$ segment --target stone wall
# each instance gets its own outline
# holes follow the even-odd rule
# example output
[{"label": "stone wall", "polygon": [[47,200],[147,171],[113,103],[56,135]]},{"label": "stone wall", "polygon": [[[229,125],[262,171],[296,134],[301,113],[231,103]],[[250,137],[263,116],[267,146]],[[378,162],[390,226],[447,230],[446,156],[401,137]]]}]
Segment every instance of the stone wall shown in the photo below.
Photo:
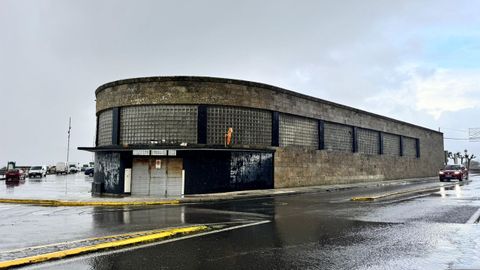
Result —
[{"label": "stone wall", "polygon": [[420,158],[415,157],[384,155],[374,155],[326,150],[309,149],[299,146],[277,147],[275,155],[275,187],[299,186],[334,183],[383,180],[405,178],[434,176],[443,164],[443,134],[435,131],[386,117],[268,85],[244,81],[203,77],[153,77],[123,80],[105,84],[97,89],[97,114],[109,108],[148,104],[199,104],[236,106],[263,109],[334,122],[416,138],[420,140]]},{"label": "stone wall", "polygon": [[378,181],[408,178],[418,178],[435,176],[438,171],[442,166],[442,161],[434,157],[415,158],[402,156],[374,155],[369,155],[336,151],[314,150],[306,148],[292,147],[286,147],[284,148],[277,148],[274,159],[274,178],[275,188],[305,186],[314,185],[337,184]]}]

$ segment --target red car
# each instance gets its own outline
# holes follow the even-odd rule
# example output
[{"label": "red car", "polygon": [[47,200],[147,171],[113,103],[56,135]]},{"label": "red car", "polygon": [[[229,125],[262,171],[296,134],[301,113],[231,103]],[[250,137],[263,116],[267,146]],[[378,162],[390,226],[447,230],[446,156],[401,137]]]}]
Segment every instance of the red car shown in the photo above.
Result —
[{"label": "red car", "polygon": [[6,180],[6,182],[17,180],[24,180],[26,176],[23,170],[19,169],[11,169],[7,171],[5,176]]},{"label": "red car", "polygon": [[446,165],[445,168],[439,171],[439,180],[443,182],[444,180],[457,179],[460,181],[468,177],[468,170],[462,165]]}]

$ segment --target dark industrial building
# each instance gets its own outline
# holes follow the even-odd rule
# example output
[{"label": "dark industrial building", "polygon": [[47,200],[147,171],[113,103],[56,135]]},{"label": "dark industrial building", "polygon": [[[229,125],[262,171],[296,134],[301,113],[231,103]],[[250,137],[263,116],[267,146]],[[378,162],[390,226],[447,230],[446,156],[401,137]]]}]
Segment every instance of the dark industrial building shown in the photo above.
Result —
[{"label": "dark industrial building", "polygon": [[439,132],[400,121],[269,85],[246,81],[219,78],[175,76],[138,78],[116,81],[102,85],[96,90],[97,120],[96,147],[79,147],[82,150],[94,151],[96,160],[93,193],[126,194],[145,196],[170,196],[242,190],[334,184],[435,176],[443,164],[443,135]]}]

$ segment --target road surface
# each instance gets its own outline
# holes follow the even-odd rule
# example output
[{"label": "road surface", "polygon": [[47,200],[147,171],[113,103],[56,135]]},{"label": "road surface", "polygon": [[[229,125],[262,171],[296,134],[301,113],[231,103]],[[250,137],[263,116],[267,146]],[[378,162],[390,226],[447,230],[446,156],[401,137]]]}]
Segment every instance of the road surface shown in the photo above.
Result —
[{"label": "road surface", "polygon": [[394,190],[396,187],[359,188],[337,191],[222,202],[174,206],[105,208],[95,207],[44,207],[0,204],[2,240],[0,251],[48,243],[137,231],[194,224],[244,224],[233,229],[217,231],[162,243],[155,243],[119,250],[102,252],[34,265],[26,268],[39,269],[480,269],[480,228],[475,222],[480,212],[480,177],[474,175],[473,181],[428,195],[411,198],[398,198],[376,202],[353,202],[348,200],[353,196]]}]

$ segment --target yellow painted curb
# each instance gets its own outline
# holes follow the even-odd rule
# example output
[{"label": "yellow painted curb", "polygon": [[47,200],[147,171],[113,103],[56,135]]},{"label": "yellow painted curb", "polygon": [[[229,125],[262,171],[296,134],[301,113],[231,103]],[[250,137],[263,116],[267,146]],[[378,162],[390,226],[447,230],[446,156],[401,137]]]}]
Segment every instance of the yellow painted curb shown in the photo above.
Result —
[{"label": "yellow painted curb", "polygon": [[167,205],[178,204],[181,202],[178,200],[173,200],[151,201],[132,201],[128,202],[128,201],[119,202],[107,201],[103,202],[99,201],[73,201],[51,200],[45,200],[37,199],[39,200],[31,199],[0,199],[0,203],[23,204],[28,204],[46,206],[138,206],[161,205]]},{"label": "yellow painted curb", "polygon": [[372,201],[376,199],[373,197],[353,197],[352,196],[351,201]]},{"label": "yellow painted curb", "polygon": [[[55,259],[60,259],[68,256],[72,256],[102,250],[127,246],[143,243],[156,241],[179,234],[186,234],[208,230],[208,227],[204,225],[195,226],[179,228],[175,228],[167,230],[162,230],[152,234],[142,236],[134,237],[128,239],[115,241],[71,249],[49,253],[32,256],[13,260],[0,262],[0,268],[6,268],[23,265],[37,263]],[[122,236],[126,236],[139,233],[130,233],[132,234],[119,235]],[[99,239],[109,238],[107,237],[100,237]]]}]

